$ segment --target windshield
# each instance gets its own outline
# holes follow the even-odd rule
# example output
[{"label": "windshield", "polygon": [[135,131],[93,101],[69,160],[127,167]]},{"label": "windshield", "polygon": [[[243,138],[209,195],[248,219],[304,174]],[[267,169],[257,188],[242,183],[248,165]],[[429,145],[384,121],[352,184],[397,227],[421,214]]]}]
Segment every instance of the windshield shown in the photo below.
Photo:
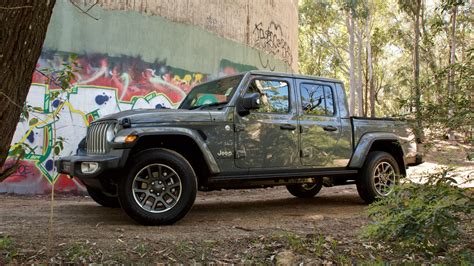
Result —
[{"label": "windshield", "polygon": [[220,79],[199,85],[193,88],[183,101],[179,108],[180,109],[199,109],[212,106],[225,106],[231,98],[235,91],[243,76],[244,75],[238,75]]}]

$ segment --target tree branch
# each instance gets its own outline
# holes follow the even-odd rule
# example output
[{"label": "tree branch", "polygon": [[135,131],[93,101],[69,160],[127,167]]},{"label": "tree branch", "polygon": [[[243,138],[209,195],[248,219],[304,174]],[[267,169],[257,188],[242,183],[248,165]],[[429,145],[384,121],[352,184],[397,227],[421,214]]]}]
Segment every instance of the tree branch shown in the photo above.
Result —
[{"label": "tree branch", "polygon": [[[349,68],[343,59],[342,55],[340,54],[339,47],[341,46],[338,46],[332,43],[331,41],[323,39],[319,36],[317,37],[321,40],[320,41],[329,43],[332,50],[336,53],[340,60],[342,69],[347,73],[349,72]],[[340,49],[342,49],[347,52],[347,50],[343,48]]]},{"label": "tree branch", "polygon": [[99,20],[99,18],[97,18],[92,15],[88,13],[94,6],[98,4],[98,1],[91,6],[86,10],[83,9],[72,0],[70,0],[70,3],[78,9],[83,13],[92,18],[95,20]]},{"label": "tree branch", "polygon": [[20,166],[20,161],[23,159],[24,155],[24,151],[16,160],[14,164],[11,166],[5,169],[4,171],[0,172],[0,182],[2,182],[11,175],[17,171],[17,170]]}]

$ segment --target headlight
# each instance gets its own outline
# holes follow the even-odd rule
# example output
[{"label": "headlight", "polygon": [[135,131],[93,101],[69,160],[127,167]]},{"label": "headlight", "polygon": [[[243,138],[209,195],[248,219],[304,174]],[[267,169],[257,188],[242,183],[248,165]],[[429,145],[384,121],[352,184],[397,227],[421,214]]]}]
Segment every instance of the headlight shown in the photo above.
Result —
[{"label": "headlight", "polygon": [[115,131],[115,127],[111,125],[111,126],[108,127],[106,133],[106,139],[108,142],[112,142],[114,138],[116,133]]}]

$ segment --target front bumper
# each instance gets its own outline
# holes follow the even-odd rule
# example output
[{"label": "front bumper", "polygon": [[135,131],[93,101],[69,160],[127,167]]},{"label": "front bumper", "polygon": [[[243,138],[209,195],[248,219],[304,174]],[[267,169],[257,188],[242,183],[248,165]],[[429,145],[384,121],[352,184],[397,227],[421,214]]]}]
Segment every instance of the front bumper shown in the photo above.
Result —
[{"label": "front bumper", "polygon": [[[82,180],[87,179],[95,178],[104,173],[121,168],[125,165],[128,155],[129,151],[127,148],[122,150],[113,150],[111,153],[102,155],[77,155],[65,157],[61,158],[55,162],[56,166],[58,172],[64,174],[71,176],[77,177]],[[81,162],[94,162],[98,163],[98,168],[95,172],[91,173],[83,173],[81,170]]]}]

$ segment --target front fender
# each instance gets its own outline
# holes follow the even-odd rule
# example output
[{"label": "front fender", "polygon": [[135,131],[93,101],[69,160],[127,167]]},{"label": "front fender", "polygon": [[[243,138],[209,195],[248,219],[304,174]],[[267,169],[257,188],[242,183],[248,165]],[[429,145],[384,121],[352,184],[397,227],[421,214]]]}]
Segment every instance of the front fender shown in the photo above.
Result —
[{"label": "front fender", "polygon": [[[204,158],[212,174],[216,174],[221,173],[217,163],[208,146],[197,131],[188,128],[174,127],[143,127],[141,128],[129,128],[119,131],[116,137],[131,135],[135,135],[139,137],[139,140],[141,137],[148,136],[173,135],[186,136],[192,139],[197,145],[200,149],[204,156]],[[137,140],[129,146],[127,146],[131,148],[139,141]]]},{"label": "front fender", "polygon": [[[356,147],[349,163],[349,168],[361,168],[363,165],[371,147],[374,142],[379,140],[392,141],[398,143],[398,145],[401,145],[400,137],[395,134],[386,132],[375,132],[373,133],[367,133],[362,136],[359,141]],[[402,145],[401,147],[404,155],[406,153]],[[403,155],[403,160],[405,159]]]}]

